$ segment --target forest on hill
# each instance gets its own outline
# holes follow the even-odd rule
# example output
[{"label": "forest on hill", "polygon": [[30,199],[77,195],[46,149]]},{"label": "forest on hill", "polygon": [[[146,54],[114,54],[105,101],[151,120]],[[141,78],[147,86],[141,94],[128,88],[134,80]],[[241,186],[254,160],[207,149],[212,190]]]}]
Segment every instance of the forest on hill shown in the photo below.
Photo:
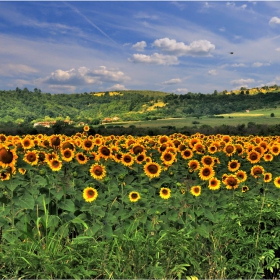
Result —
[{"label": "forest on hill", "polygon": [[74,124],[85,123],[91,125],[102,125],[106,119],[114,118],[120,121],[139,120],[153,120],[161,118],[176,118],[210,116],[222,114],[267,108],[275,108],[280,107],[280,89],[274,87],[272,92],[267,88],[266,92],[260,91],[253,94],[249,94],[249,90],[241,90],[238,94],[234,92],[230,94],[225,92],[208,94],[196,93],[178,94],[153,91],[129,90],[114,92],[114,94],[107,92],[102,93],[90,92],[67,94],[56,94],[44,93],[39,89],[35,88],[32,92],[26,88],[22,89],[18,88],[14,90],[0,90],[0,134],[4,127],[19,126],[33,126],[37,122],[59,122],[76,125]]}]

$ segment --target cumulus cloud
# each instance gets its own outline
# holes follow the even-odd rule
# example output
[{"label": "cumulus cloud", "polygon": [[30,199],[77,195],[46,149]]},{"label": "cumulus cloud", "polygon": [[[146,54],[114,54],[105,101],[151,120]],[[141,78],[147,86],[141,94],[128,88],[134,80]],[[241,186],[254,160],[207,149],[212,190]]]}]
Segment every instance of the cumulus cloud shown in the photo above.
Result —
[{"label": "cumulus cloud", "polygon": [[180,93],[184,93],[182,94],[187,93],[190,91],[186,88],[178,88],[177,87],[176,92]]},{"label": "cumulus cloud", "polygon": [[106,70],[108,69],[104,66],[100,66],[100,69],[98,70],[91,71],[88,75],[93,77],[94,78],[98,78],[103,82],[112,82],[110,83],[119,82],[125,82],[131,79],[127,76],[121,71],[115,70],[116,69],[110,70]]},{"label": "cumulus cloud", "polygon": [[182,82],[180,78],[173,78],[175,79],[171,79],[162,83],[165,85],[170,85],[180,83]]},{"label": "cumulus cloud", "polygon": [[182,42],[177,42],[176,40],[167,38],[161,38],[163,39],[158,39],[154,41],[153,46],[157,47],[158,48],[163,52],[174,55],[179,56],[187,55],[196,56],[207,56],[215,49],[215,45],[214,45],[210,42],[207,40],[200,40],[194,41],[189,45],[187,45]]},{"label": "cumulus cloud", "polygon": [[139,42],[138,42],[132,46],[132,48],[138,51],[143,51],[144,49],[147,45],[145,41],[141,41]]},{"label": "cumulus cloud", "polygon": [[269,22],[269,24],[280,24],[280,18],[276,17],[272,17]]},{"label": "cumulus cloud", "polygon": [[247,4],[244,4],[240,6],[240,8],[245,9],[247,6]]},{"label": "cumulus cloud", "polygon": [[251,65],[254,67],[258,67],[265,66],[269,66],[270,64],[271,63],[266,63],[256,62]]},{"label": "cumulus cloud", "polygon": [[116,84],[112,86],[107,89],[111,91],[118,90],[127,90],[124,85],[120,84]]},{"label": "cumulus cloud", "polygon": [[280,52],[280,47],[278,48],[274,49],[279,52]]},{"label": "cumulus cloud", "polygon": [[116,70],[109,70],[104,66],[100,66],[100,69],[96,70],[91,70],[85,67],[81,67],[77,69],[73,68],[69,70],[63,70],[59,69],[54,71],[48,76],[44,78],[37,79],[36,82],[53,85],[77,86],[79,85],[100,84],[107,82],[109,83],[122,82],[129,80],[130,78],[120,71]]},{"label": "cumulus cloud", "polygon": [[135,63],[158,64],[156,65],[170,65],[179,64],[177,56],[158,54],[160,53],[155,53],[151,55],[137,54],[133,54],[132,58],[129,58],[128,60]]},{"label": "cumulus cloud", "polygon": [[208,71],[209,76],[210,75],[217,75],[217,74],[216,70],[212,70],[214,69]]},{"label": "cumulus cloud", "polygon": [[250,78],[246,79],[244,79],[232,80],[231,83],[232,85],[237,86],[245,86],[245,83],[247,88],[247,84],[250,83],[255,82],[255,80]]}]

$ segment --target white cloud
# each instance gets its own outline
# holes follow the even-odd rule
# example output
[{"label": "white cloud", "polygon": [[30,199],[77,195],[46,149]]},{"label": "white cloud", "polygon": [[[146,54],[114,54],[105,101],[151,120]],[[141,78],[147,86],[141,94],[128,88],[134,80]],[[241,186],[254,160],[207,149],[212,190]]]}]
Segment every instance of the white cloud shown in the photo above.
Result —
[{"label": "white cloud", "polygon": [[240,8],[245,9],[247,6],[247,4],[244,4],[240,6]]},{"label": "white cloud", "polygon": [[132,48],[138,51],[143,51],[144,49],[147,45],[145,41],[141,41],[139,42],[138,42],[132,46]]},{"label": "white cloud", "polygon": [[155,64],[162,65],[170,65],[179,64],[178,60],[176,56],[166,55],[155,53],[151,55],[137,54],[133,54],[132,58],[127,59],[132,62],[139,63]]},{"label": "white cloud", "polygon": [[269,24],[280,24],[280,18],[276,17],[272,17],[269,22]]},{"label": "white cloud", "polygon": [[218,31],[224,32],[226,29],[224,27],[222,27],[218,29],[220,30]]},{"label": "white cloud", "polygon": [[92,71],[87,75],[95,77],[99,77],[102,82],[124,82],[130,80],[130,77],[126,76],[125,75],[122,71],[114,70],[116,69],[109,70],[104,66],[100,66],[101,69]]},{"label": "white cloud", "polygon": [[251,65],[254,67],[258,67],[265,66],[269,66],[270,64],[271,63],[266,63],[256,62]]},{"label": "white cloud", "polygon": [[280,52],[280,47],[278,48],[274,49],[279,52]]},{"label": "white cloud", "polygon": [[241,63],[235,63],[230,66],[234,67],[245,67],[245,64]]},{"label": "white cloud", "polygon": [[235,6],[235,3],[233,2],[227,2],[226,5],[229,6]]},{"label": "white cloud", "polygon": [[36,69],[27,65],[21,64],[3,64],[1,65],[0,66],[0,75],[9,76],[11,76],[15,74],[27,74],[39,72]]},{"label": "white cloud", "polygon": [[62,85],[71,86],[84,85],[97,84],[101,84],[105,82],[111,83],[118,82],[122,82],[126,81],[130,79],[127,75],[126,77],[123,72],[116,70],[109,70],[104,66],[100,66],[100,70],[91,70],[85,67],[81,67],[77,69],[73,68],[69,70],[63,70],[59,69],[54,71],[48,76],[44,78],[37,79],[35,83],[40,83],[54,85]]},{"label": "white cloud", "polygon": [[[235,86],[236,85],[237,85],[241,86],[245,84],[254,82],[256,80],[249,78],[248,79],[244,79],[232,80],[230,83]],[[247,88],[247,85],[246,86]]]},{"label": "white cloud", "polygon": [[186,88],[179,88],[175,90],[176,92],[181,93],[187,93],[190,91]]},{"label": "white cloud", "polygon": [[158,16],[154,15],[149,15],[145,13],[141,12],[140,12],[136,15],[134,15],[134,18],[144,19],[157,20],[158,18]]},{"label": "white cloud", "polygon": [[217,74],[216,70],[209,70],[208,73],[210,75],[217,75]]},{"label": "white cloud", "polygon": [[210,42],[207,40],[200,40],[194,41],[189,45],[187,45],[182,42],[177,42],[176,40],[167,38],[161,38],[163,39],[158,39],[154,41],[153,46],[157,47],[158,48],[163,52],[171,54],[178,56],[186,55],[199,56],[204,56],[209,55],[211,51],[215,50],[215,45],[214,45]]},{"label": "white cloud", "polygon": [[163,82],[163,84],[168,85],[180,83],[182,82],[180,78],[173,78],[175,79],[171,79],[167,81]]},{"label": "white cloud", "polygon": [[127,90],[124,85],[118,84],[116,84],[106,89],[111,91],[118,90]]}]

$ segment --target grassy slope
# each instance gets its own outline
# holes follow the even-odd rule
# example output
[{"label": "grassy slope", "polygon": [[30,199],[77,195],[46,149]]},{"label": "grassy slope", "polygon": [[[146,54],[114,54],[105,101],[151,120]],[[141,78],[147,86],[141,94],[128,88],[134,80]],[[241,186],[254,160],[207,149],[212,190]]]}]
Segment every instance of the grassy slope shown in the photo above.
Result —
[{"label": "grassy slope", "polygon": [[[110,125],[120,125],[126,127],[130,125],[134,125],[137,127],[151,127],[174,126],[178,128],[186,126],[194,126],[193,122],[196,121],[200,123],[195,126],[209,125],[213,127],[223,125],[223,124],[235,126],[243,124],[247,125],[249,121],[250,122],[254,122],[258,124],[265,124],[272,125],[280,123],[280,108],[275,108],[271,109],[266,109],[250,111],[249,113],[243,112],[234,113],[230,114],[223,114],[224,118],[209,118],[205,116],[199,119],[192,117],[177,119],[164,119],[145,121],[136,121],[115,123],[107,124]],[[275,117],[270,117],[270,113],[274,113]]]}]

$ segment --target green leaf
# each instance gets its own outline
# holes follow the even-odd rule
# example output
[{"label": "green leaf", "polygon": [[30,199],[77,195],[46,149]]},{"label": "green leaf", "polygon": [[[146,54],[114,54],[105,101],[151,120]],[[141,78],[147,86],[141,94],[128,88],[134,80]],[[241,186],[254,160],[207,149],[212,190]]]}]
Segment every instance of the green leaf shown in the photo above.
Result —
[{"label": "green leaf", "polygon": [[73,213],[74,211],[75,213],[75,206],[72,200],[68,199],[68,200],[63,201],[59,203],[59,207],[62,209]]},{"label": "green leaf", "polygon": [[22,210],[22,208],[27,209],[34,209],[35,203],[33,196],[31,195],[27,192],[26,191],[23,195],[17,198],[17,197],[14,198],[14,202],[16,206],[19,206]]}]

